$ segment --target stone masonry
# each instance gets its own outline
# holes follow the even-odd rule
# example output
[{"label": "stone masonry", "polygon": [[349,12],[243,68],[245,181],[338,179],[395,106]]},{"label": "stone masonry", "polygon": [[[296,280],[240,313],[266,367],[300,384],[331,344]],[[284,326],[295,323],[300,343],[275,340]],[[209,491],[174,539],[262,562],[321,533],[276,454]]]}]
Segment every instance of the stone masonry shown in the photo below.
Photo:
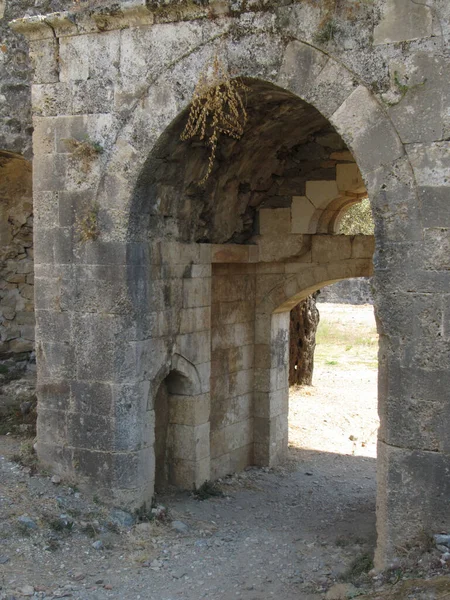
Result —
[{"label": "stone masonry", "polygon": [[357,278],[353,279],[343,280],[331,286],[321,289],[317,301],[319,303],[337,303],[358,305],[361,304],[373,304],[373,300],[371,290],[371,280],[368,278]]},{"label": "stone masonry", "polygon": [[31,164],[19,156],[2,152],[0,156],[0,283],[0,360],[13,356],[17,358],[26,357],[34,348],[34,281],[32,237],[33,215],[31,176]]},{"label": "stone masonry", "polygon": [[[27,37],[35,67],[32,89],[36,349],[38,364],[38,453],[41,461],[112,503],[133,509],[150,502],[155,489],[171,484],[187,488],[251,464],[272,465],[283,459],[287,448],[289,311],[297,302],[324,285],[348,278],[373,275],[377,321],[380,335],[379,367],[378,530],[376,565],[381,568],[400,547],[424,531],[449,530],[450,444],[449,232],[450,100],[449,66],[450,6],[445,0],[435,0],[432,6],[405,0],[362,2],[266,1],[142,2],[138,0],[111,7],[101,5],[17,20],[10,27]],[[198,186],[208,155],[203,144],[180,141],[196,80],[216,52],[246,84],[247,127],[240,141],[222,136],[212,174],[204,188]],[[369,194],[375,222],[375,250],[372,237],[336,235],[344,209]]]}]

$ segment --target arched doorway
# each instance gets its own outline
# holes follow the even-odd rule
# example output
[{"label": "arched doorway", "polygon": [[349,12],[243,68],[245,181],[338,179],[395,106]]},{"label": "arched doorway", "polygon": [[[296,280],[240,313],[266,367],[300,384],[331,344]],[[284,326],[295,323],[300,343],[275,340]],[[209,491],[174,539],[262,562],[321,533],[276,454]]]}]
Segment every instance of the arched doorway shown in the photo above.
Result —
[{"label": "arched doorway", "polygon": [[290,306],[328,282],[372,274],[373,239],[335,235],[340,216],[346,208],[367,195],[366,187],[352,153],[331,123],[313,107],[289,92],[263,81],[247,79],[248,134],[238,141],[223,138],[212,172],[204,187],[197,185],[205,169],[205,148],[179,140],[187,118],[187,111],[178,115],[160,138],[142,168],[134,192],[128,235],[135,246],[151,253],[153,282],[140,284],[149,291],[153,310],[163,313],[168,305],[182,319],[172,318],[157,343],[166,344],[167,353],[159,355],[162,362],[174,351],[184,355],[198,370],[210,404],[209,474],[214,479],[253,464],[272,465],[285,459],[287,448],[287,328]]},{"label": "arched doorway", "polygon": [[[420,468],[437,458],[427,451],[436,444],[425,431],[418,432],[419,466],[405,430],[388,418],[388,400],[397,395],[397,387],[388,374],[399,368],[412,369],[417,363],[403,365],[400,347],[407,340],[412,352],[414,339],[403,321],[398,331],[392,322],[393,306],[402,314],[399,295],[387,296],[393,281],[404,282],[405,264],[410,267],[406,279],[410,282],[423,230],[409,227],[410,221],[420,224],[415,181],[403,144],[384,109],[359,76],[329,54],[297,39],[288,41],[270,29],[255,34],[239,28],[238,41],[226,36],[224,47],[231,67],[243,77],[265,79],[252,111],[250,145],[225,144],[210,189],[201,194],[189,187],[201,170],[195,162],[203,163],[202,149],[182,146],[178,139],[185,107],[195,85],[191,74],[215,52],[215,39],[187,33],[188,42],[136,82],[136,96],[130,100],[130,86],[112,95],[123,113],[110,121],[113,134],[105,139],[106,150],[92,184],[104,230],[103,237],[80,256],[86,269],[61,269],[77,254],[62,243],[67,232],[55,226],[52,251],[55,269],[47,269],[36,291],[44,296],[50,282],[63,289],[63,308],[77,317],[75,324],[62,322],[65,342],[55,342],[41,335],[44,352],[41,373],[48,375],[40,394],[40,417],[42,428],[37,450],[43,460],[72,475],[76,465],[89,482],[101,482],[103,495],[131,506],[140,505],[150,491],[142,475],[150,453],[141,440],[117,435],[124,422],[96,415],[96,425],[112,435],[85,440],[79,429],[81,410],[77,403],[69,417],[54,404],[56,386],[62,382],[66,401],[84,394],[95,399],[95,390],[103,389],[110,402],[118,402],[127,386],[134,391],[137,422],[145,422],[146,394],[156,397],[155,379],[175,351],[185,355],[199,370],[203,393],[211,392],[211,266],[215,243],[227,242],[222,256],[256,262],[250,240],[264,199],[270,211],[292,209],[283,196],[294,197],[281,180],[293,184],[294,172],[283,178],[267,161],[284,159],[278,131],[291,143],[294,132],[318,135],[318,120],[339,132],[359,164],[376,216],[378,245],[375,257],[379,323],[382,330],[381,395],[383,468],[380,472],[379,511],[383,515],[380,532],[383,555],[392,551],[394,540],[412,536],[417,530],[415,523],[430,523],[427,514],[437,514],[417,501],[407,536],[396,508],[401,497],[407,505],[418,483],[435,470]],[[283,245],[274,248],[273,243],[258,245],[258,262],[284,261],[294,254],[289,242],[294,241],[296,257],[315,251],[307,236],[322,230],[287,232],[279,230]],[[320,200],[333,185],[329,183],[296,192],[301,215],[308,209],[307,227],[315,214],[319,226],[326,211]],[[86,107],[89,117],[79,124],[82,132],[99,132],[101,118]],[[71,174],[63,169],[54,189],[73,192]],[[100,332],[89,344],[81,343],[83,329]],[[412,474],[405,487],[397,476],[403,467]],[[248,52],[256,38],[263,40],[263,52]],[[432,474],[428,487],[442,489],[440,478]],[[120,23],[136,24],[125,10]],[[321,267],[319,281],[330,281],[326,269]],[[287,278],[288,298],[298,293]],[[115,328],[104,326],[110,315],[114,315]],[[66,366],[78,362],[75,377]],[[439,470],[449,461],[440,453]],[[406,374],[398,394],[408,389]],[[445,522],[442,510],[432,523]],[[43,243],[47,234],[44,227],[37,236]],[[50,306],[50,317],[58,318],[57,308]],[[112,451],[105,463],[104,444]],[[303,125],[297,130],[288,114]],[[244,246],[234,252],[228,248],[237,243]],[[408,421],[407,431],[415,431],[413,421]],[[92,357],[103,355],[101,367]],[[245,62],[236,48],[245,49]],[[328,159],[319,169],[330,169]],[[304,202],[312,196],[319,204]],[[142,44],[140,36],[129,44]],[[387,513],[393,517],[387,529]],[[427,507],[435,506],[430,495]],[[258,115],[259,99],[264,110]],[[100,297],[103,311],[95,302]],[[72,112],[71,101],[65,111]]]}]

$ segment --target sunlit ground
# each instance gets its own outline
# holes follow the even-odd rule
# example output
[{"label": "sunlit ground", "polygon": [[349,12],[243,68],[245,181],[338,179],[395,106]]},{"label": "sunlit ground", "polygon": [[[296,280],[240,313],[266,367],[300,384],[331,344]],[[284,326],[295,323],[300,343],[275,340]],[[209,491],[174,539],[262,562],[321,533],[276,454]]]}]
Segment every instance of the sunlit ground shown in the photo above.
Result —
[{"label": "sunlit ground", "polygon": [[377,364],[378,339],[372,305],[357,306],[325,303],[319,305],[321,320],[318,327],[313,386],[292,387],[290,392],[289,437],[290,445],[295,447],[351,455],[376,457],[376,441],[378,425],[377,400]]}]

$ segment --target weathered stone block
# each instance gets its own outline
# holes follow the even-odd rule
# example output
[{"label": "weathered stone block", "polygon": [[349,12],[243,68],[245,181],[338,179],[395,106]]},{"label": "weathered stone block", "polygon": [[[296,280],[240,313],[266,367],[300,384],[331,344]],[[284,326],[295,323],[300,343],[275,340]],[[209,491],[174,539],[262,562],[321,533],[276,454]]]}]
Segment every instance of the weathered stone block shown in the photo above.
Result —
[{"label": "weathered stone block", "polygon": [[358,259],[363,258],[371,258],[374,252],[375,248],[375,240],[373,236],[365,236],[361,235],[359,236],[355,236],[352,242],[352,258]]},{"label": "weathered stone block", "polygon": [[41,464],[49,468],[54,472],[63,476],[70,477],[74,475],[73,456],[73,449],[69,448],[66,446],[53,443],[47,443],[42,439],[38,439],[37,444],[37,453],[40,463]]},{"label": "weathered stone block", "polygon": [[54,153],[56,149],[55,126],[56,122],[56,118],[44,118],[35,116],[33,120],[33,144],[35,155],[49,154]]},{"label": "weathered stone block", "polygon": [[194,364],[200,364],[210,362],[211,346],[211,334],[208,330],[207,332],[196,332],[177,336],[177,342],[176,344],[178,353]]},{"label": "weathered stone block", "polygon": [[265,208],[259,210],[259,231],[260,235],[265,235],[274,237],[277,236],[282,236],[290,234],[291,230],[291,216],[289,208],[281,208],[273,209]]},{"label": "weathered stone block", "polygon": [[407,146],[407,153],[413,167],[418,186],[437,187],[449,187],[450,181],[447,175],[450,165],[450,143],[446,141],[441,142],[418,144],[411,144]]},{"label": "weathered stone block", "polygon": [[243,421],[233,423],[220,429],[215,429],[211,431],[211,457],[216,458],[252,443],[253,439],[253,419],[247,419]]},{"label": "weathered stone block", "polygon": [[415,4],[411,7],[402,0],[387,0],[382,19],[378,25],[374,28],[374,45],[386,44],[430,37],[432,33],[432,12],[428,6],[423,4]]},{"label": "weathered stone block", "polygon": [[228,325],[221,325],[212,329],[212,353],[219,349],[225,349],[248,345],[253,342],[254,330],[254,326],[252,322],[247,322],[243,323],[240,323]]},{"label": "weathered stone block", "polygon": [[43,408],[39,410],[37,425],[37,431],[40,442],[51,445],[52,444],[63,446],[66,445],[67,435],[67,415],[66,411]]},{"label": "weathered stone block", "polygon": [[419,187],[418,192],[421,204],[422,223],[425,228],[437,228],[441,227],[446,228],[450,227],[450,187]]},{"label": "weathered stone block", "polygon": [[60,114],[71,114],[73,105],[72,90],[70,86],[64,83],[50,83],[48,84],[36,84],[32,86],[32,102],[35,115],[44,116],[57,116]]},{"label": "weathered stone block", "polygon": [[[90,79],[97,80],[112,80],[117,79],[118,69],[120,35],[118,31],[112,31],[99,36],[94,34],[79,36],[62,37],[60,43],[61,69],[60,80],[65,82],[86,80]],[[90,48],[90,52],[86,52],[86,45],[88,44]]]},{"label": "weathered stone block", "polygon": [[314,214],[316,213],[316,208],[306,196],[295,196],[292,198],[291,213],[291,233],[298,234],[306,234],[314,232],[316,224],[311,222]]},{"label": "weathered stone block", "polygon": [[211,263],[233,263],[248,262],[249,259],[250,249],[251,248],[243,246],[225,245],[213,245],[212,250]]},{"label": "weathered stone block", "polygon": [[357,86],[358,82],[352,71],[340,62],[329,59],[321,71],[316,78],[313,85],[307,92],[304,99],[318,109],[325,117],[330,118]]},{"label": "weathered stone block", "polygon": [[254,350],[254,364],[255,368],[266,368],[270,364],[271,348],[269,344],[255,343]]},{"label": "weathered stone block", "polygon": [[188,308],[203,307],[210,306],[211,302],[211,278],[195,278],[191,279],[183,279],[183,307]]},{"label": "weathered stone block", "polygon": [[312,240],[312,263],[328,263],[349,259],[352,255],[352,242],[350,236],[329,236],[326,235],[322,236],[315,236]]},{"label": "weathered stone block", "polygon": [[210,458],[207,457],[197,462],[181,459],[174,459],[172,464],[170,477],[172,484],[182,489],[192,490],[192,489],[200,487],[204,482],[210,479]]},{"label": "weathered stone block", "polygon": [[67,442],[69,446],[88,449],[96,451],[110,451],[114,450],[114,437],[113,424],[110,417],[97,414],[87,414],[69,413],[67,416]]},{"label": "weathered stone block", "polygon": [[358,194],[362,194],[366,192],[365,185],[358,167],[355,163],[336,164],[336,183],[340,192],[350,192]]},{"label": "weathered stone block", "polygon": [[235,450],[230,453],[230,469],[229,473],[233,473],[243,471],[247,467],[254,464],[253,461],[253,443]]},{"label": "weathered stone block", "polygon": [[291,234],[291,235],[280,237],[275,237],[263,236],[257,239],[258,247],[259,249],[258,254],[260,262],[273,262],[280,261],[291,258],[294,256],[301,256],[305,253],[304,240],[304,236],[300,234]]},{"label": "weathered stone block", "polygon": [[311,46],[299,41],[292,41],[287,45],[283,58],[283,62],[279,74],[278,82],[281,86],[291,90],[301,97],[305,97],[314,85],[317,77],[325,66],[328,61],[328,57]]},{"label": "weathered stone block", "polygon": [[170,423],[175,424],[191,426],[200,425],[209,422],[210,412],[210,405],[209,394],[201,394],[203,395],[192,397],[171,395],[169,407],[169,419]]},{"label": "weathered stone block", "polygon": [[[289,403],[289,389],[287,385],[283,388],[277,389],[272,388],[272,390],[255,393],[254,406],[254,416],[259,418],[270,419],[273,417],[280,415],[287,415]],[[287,374],[285,378],[287,381]]]},{"label": "weathered stone block", "polygon": [[183,280],[170,279],[168,280],[159,280],[151,282],[150,283],[151,304],[154,311],[161,311],[170,306],[174,308],[177,307],[181,308],[183,305]]},{"label": "weathered stone block", "polygon": [[229,373],[233,373],[237,371],[242,371],[250,369],[253,367],[254,350],[253,343],[248,345],[241,345],[237,347],[227,349],[226,370]]},{"label": "weathered stone block", "polygon": [[306,196],[308,199],[316,209],[325,209],[331,201],[339,196],[339,190],[336,181],[313,181],[306,181]]},{"label": "weathered stone block", "polygon": [[30,56],[34,72],[33,80],[37,84],[44,84],[55,83],[59,81],[59,68],[58,41],[54,38],[50,39],[35,41],[31,41],[29,46],[30,50]]},{"label": "weathered stone block", "polygon": [[[396,555],[405,542],[417,540],[424,532],[447,531],[450,526],[448,510],[441,498],[448,498],[450,493],[449,480],[441,474],[450,469],[450,455],[411,449],[396,448],[380,442],[378,446],[377,459],[377,476],[379,493],[377,504],[377,522],[378,544],[375,557],[375,566],[380,569],[386,566],[386,558]],[[402,518],[406,511],[409,516],[407,522]],[[429,490],[434,490],[430,495]]]},{"label": "weathered stone block", "polygon": [[108,113],[112,112],[114,103],[114,88],[111,82],[104,82],[87,80],[85,81],[77,81],[72,84],[73,106],[73,114],[85,114]]},{"label": "weathered stone block", "polygon": [[196,368],[202,394],[203,393],[207,393],[210,391],[211,371],[211,362],[208,360],[207,362],[200,364],[196,365]]},{"label": "weathered stone block", "polygon": [[170,443],[170,447],[174,458],[196,462],[201,459],[208,457],[210,453],[209,448],[209,440],[210,426],[208,422],[200,425],[192,426],[171,423],[169,427],[168,438]]},{"label": "weathered stone block", "polygon": [[445,371],[428,370],[415,368],[404,368],[390,360],[388,366],[379,375],[379,386],[382,398],[379,411],[381,420],[379,438],[388,444],[399,447],[411,447],[432,452],[441,452],[450,453],[450,436],[448,435],[446,423],[450,417],[450,404],[444,400],[450,383],[449,374]]},{"label": "weathered stone block", "polygon": [[424,245],[423,249],[424,261],[424,266],[426,269],[437,270],[450,270],[450,228],[442,227],[436,227],[434,228],[428,228],[424,229]]},{"label": "weathered stone block", "polygon": [[227,302],[231,302],[240,300],[247,301],[254,296],[255,290],[255,279],[254,275],[243,275],[239,277],[231,277],[215,275],[212,279],[211,290],[213,301]]},{"label": "weathered stone block", "polygon": [[73,381],[70,384],[71,400],[74,412],[82,414],[96,414],[106,416],[108,415],[112,417],[112,389],[110,384],[97,382]]},{"label": "weathered stone block", "polygon": [[392,125],[386,119],[383,111],[366,87],[358,86],[333,115],[332,122],[347,143],[354,156],[358,157],[358,164],[364,177],[369,173],[382,166],[393,162],[405,154],[401,141]]},{"label": "weathered stone block", "polygon": [[226,400],[230,397],[229,386],[229,373],[224,373],[226,374],[220,376],[214,375],[211,380],[211,402],[222,402],[224,407],[226,406]]},{"label": "weathered stone block", "polygon": [[55,380],[74,379],[76,375],[75,358],[75,350],[73,346],[67,342],[60,342],[40,341],[36,349],[37,356],[39,367],[39,376],[42,380],[49,379]]},{"label": "weathered stone block", "polygon": [[211,476],[212,480],[217,479],[226,475],[232,473],[231,466],[231,457],[230,453],[227,453],[217,457],[211,458],[210,466],[211,470]]},{"label": "weathered stone block", "polygon": [[71,342],[71,315],[68,313],[36,309],[36,335],[39,340],[52,342],[56,340],[60,342]]},{"label": "weathered stone block", "polygon": [[64,380],[54,381],[46,383],[39,383],[36,390],[39,400],[40,409],[48,409],[62,411],[68,411],[70,407],[71,397],[71,393],[70,384]]},{"label": "weathered stone block", "polygon": [[213,322],[217,322],[224,325],[247,322],[252,320],[253,316],[254,302],[251,300],[239,300],[232,302],[219,302],[212,306]]},{"label": "weathered stone block", "polygon": [[[111,492],[108,493],[107,490],[112,488],[114,483],[113,464],[113,454],[82,448],[73,448],[73,463],[75,471],[83,475],[84,485],[91,487],[95,485],[97,492],[100,496],[107,494],[107,497],[111,498]],[[126,487],[124,484],[120,487]]]},{"label": "weathered stone block", "polygon": [[243,370],[230,373],[229,378],[229,392],[231,397],[239,396],[250,393],[253,387],[253,369]]},{"label": "weathered stone block", "polygon": [[414,54],[409,61],[394,62],[390,64],[391,87],[395,89],[399,81],[405,85],[405,92],[400,101],[389,109],[389,113],[403,142],[407,144],[442,140],[444,131],[444,117],[449,93],[448,88],[441,85],[448,68],[447,60],[425,53]]}]

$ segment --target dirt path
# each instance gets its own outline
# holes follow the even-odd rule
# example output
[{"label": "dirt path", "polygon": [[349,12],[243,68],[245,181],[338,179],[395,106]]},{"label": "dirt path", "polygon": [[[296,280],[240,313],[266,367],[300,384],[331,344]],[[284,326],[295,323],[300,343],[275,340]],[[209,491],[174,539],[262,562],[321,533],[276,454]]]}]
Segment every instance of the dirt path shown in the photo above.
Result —
[{"label": "dirt path", "polygon": [[[280,469],[252,469],[221,481],[225,496],[200,502],[186,493],[157,499],[170,510],[171,523],[142,523],[130,529],[120,529],[112,522],[110,512],[72,489],[51,483],[50,477],[32,476],[7,458],[17,452],[17,443],[4,437],[0,442],[0,584],[0,599],[21,598],[20,592],[33,592],[23,586],[33,586],[35,598],[71,597],[76,600],[128,599],[169,600],[230,599],[265,600],[272,597],[284,600],[319,600],[327,588],[348,570],[353,561],[373,549],[375,534],[376,342],[371,308],[354,308],[359,315],[345,308],[321,305],[323,330],[318,348],[314,388],[291,390],[289,461]],[[26,514],[32,519],[36,529],[18,523],[17,518]],[[344,330],[344,342],[337,334]]]}]

